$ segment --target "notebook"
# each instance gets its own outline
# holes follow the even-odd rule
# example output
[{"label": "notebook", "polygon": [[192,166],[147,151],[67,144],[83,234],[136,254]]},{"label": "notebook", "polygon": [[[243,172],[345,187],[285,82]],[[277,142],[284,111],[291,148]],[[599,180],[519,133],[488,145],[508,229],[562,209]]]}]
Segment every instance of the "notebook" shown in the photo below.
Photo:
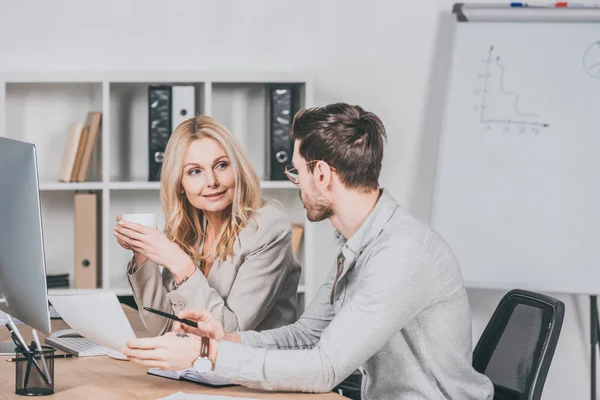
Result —
[{"label": "notebook", "polygon": [[149,374],[176,380],[187,381],[197,383],[208,386],[215,387],[233,386],[234,384],[223,378],[219,377],[212,372],[204,373],[198,373],[195,369],[191,368],[175,371],[165,370],[158,368],[151,368],[146,372]]}]

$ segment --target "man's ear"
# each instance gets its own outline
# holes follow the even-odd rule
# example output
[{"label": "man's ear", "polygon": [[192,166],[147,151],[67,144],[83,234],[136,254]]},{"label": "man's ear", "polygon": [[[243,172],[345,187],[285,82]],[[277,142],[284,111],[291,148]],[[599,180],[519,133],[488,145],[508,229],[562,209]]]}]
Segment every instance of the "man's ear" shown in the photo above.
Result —
[{"label": "man's ear", "polygon": [[328,187],[329,187],[331,183],[333,178],[332,171],[331,167],[325,162],[320,161],[316,163],[313,173],[315,184],[319,189],[323,190]]}]

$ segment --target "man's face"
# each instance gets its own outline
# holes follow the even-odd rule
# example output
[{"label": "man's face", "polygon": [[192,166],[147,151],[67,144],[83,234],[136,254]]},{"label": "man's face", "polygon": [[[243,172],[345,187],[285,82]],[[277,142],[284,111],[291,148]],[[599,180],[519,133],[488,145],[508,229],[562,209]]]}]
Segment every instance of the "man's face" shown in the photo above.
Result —
[{"label": "man's face", "polygon": [[306,211],[308,220],[313,222],[317,222],[329,218],[334,214],[331,206],[331,202],[323,192],[316,187],[315,179],[317,179],[318,173],[316,162],[312,163],[315,168],[314,174],[309,170],[310,165],[306,165],[306,161],[301,155],[299,151],[300,142],[297,139],[294,144],[294,152],[292,160],[292,164],[298,170],[298,187],[301,189],[299,195]]}]

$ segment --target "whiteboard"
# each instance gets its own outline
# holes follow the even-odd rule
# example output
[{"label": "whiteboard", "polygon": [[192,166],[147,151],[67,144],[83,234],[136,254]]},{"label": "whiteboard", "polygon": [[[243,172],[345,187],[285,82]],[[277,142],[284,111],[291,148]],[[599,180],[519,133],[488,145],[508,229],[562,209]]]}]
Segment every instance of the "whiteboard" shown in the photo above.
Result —
[{"label": "whiteboard", "polygon": [[431,225],[445,238],[456,254],[468,287],[508,289],[518,288],[561,293],[600,294],[600,22],[502,21],[456,22],[438,154],[431,213]]}]

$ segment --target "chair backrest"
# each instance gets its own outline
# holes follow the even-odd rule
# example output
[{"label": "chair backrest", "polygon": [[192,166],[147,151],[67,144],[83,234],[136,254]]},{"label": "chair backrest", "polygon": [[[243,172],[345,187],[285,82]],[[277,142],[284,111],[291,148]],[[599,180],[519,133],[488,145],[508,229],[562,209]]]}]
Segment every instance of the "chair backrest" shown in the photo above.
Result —
[{"label": "chair backrest", "polygon": [[540,399],[548,371],[562,327],[564,312],[564,303],[552,297],[524,290],[516,289],[509,292],[503,297],[476,345],[473,356],[473,367],[490,378],[495,388],[494,400],[535,400]]}]

